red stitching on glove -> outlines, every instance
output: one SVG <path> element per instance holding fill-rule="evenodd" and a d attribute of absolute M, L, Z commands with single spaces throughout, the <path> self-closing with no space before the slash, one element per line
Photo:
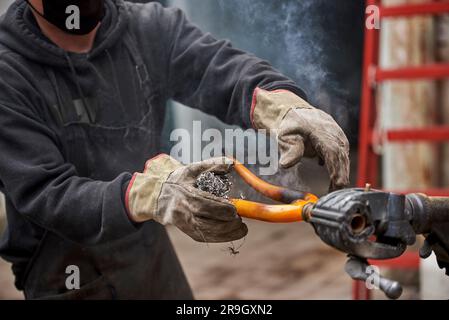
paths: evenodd
<path fill-rule="evenodd" d="M 252 102 L 250 112 L 250 120 L 253 128 L 256 129 L 254 122 L 254 115 L 255 107 L 257 103 L 257 94 L 259 90 L 261 90 L 260 88 L 256 87 L 253 93 L 252 100 Z"/>
<path fill-rule="evenodd" d="M 132 220 L 134 220 L 131 218 L 131 214 L 129 206 L 129 196 L 133 183 L 134 183 L 137 176 L 137 173 L 135 173 L 132 178 L 128 185 L 125 196 L 125 206 L 128 217 Z"/>
<path fill-rule="evenodd" d="M 134 173 L 134 174 L 127 188 L 125 196 L 125 207 L 129 218 L 132 220 L 131 212 L 129 206 L 129 195 L 132 187 L 134 183 L 138 173 Z M 164 156 L 168 156 L 167 154 L 163 153 L 161 154 L 159 154 L 150 159 L 146 161 L 144 169 L 144 174 L 147 170 L 147 169 L 150 164 L 150 162 L 155 160 Z"/>

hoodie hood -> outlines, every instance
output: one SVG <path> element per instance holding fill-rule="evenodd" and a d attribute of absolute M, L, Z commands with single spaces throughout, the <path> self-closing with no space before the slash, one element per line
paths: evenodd
<path fill-rule="evenodd" d="M 11 50 L 33 61 L 43 64 L 60 67 L 68 67 L 67 52 L 57 46 L 48 39 L 40 30 L 30 8 L 25 0 L 16 0 L 9 8 L 5 14 L 0 19 L 0 43 L 7 47 Z M 123 35 L 126 30 L 128 23 L 128 16 L 126 7 L 123 0 L 105 0 L 105 16 L 102 21 L 96 37 L 94 46 L 91 52 L 87 54 L 69 53 L 71 60 L 75 66 L 82 65 L 86 58 L 91 59 L 97 56 L 114 45 Z"/>

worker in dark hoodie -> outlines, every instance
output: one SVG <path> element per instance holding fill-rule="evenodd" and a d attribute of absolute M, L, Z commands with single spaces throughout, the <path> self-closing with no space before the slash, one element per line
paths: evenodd
<path fill-rule="evenodd" d="M 304 156 L 318 156 L 326 163 L 333 189 L 347 185 L 349 172 L 348 143 L 344 133 L 330 116 L 307 103 L 304 93 L 289 79 L 258 58 L 234 48 L 226 41 L 218 41 L 189 22 L 180 10 L 163 8 L 160 4 L 133 4 L 118 0 L 17 0 L 0 20 L 0 189 L 6 196 L 8 226 L 0 245 L 1 256 L 12 263 L 18 289 L 23 290 L 26 298 L 63 299 L 191 299 L 191 291 L 163 225 L 172 224 L 195 240 L 205 242 L 226 242 L 245 237 L 247 229 L 230 203 L 195 189 L 194 180 L 203 171 L 227 173 L 233 165 L 224 159 L 214 159 L 185 166 L 166 155 L 158 155 L 166 102 L 170 98 L 215 116 L 227 123 L 249 128 L 275 130 L 281 153 L 280 164 L 284 167 L 292 167 Z M 79 268 L 81 284 L 79 290 L 68 290 L 66 270 L 70 265 Z"/>

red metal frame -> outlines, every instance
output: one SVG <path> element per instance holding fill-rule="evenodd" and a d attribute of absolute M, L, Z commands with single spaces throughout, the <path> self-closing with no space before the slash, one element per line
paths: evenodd
<path fill-rule="evenodd" d="M 440 79 L 449 77 L 449 64 L 431 64 L 423 66 L 417 67 L 412 67 L 396 69 L 377 69 L 375 76 L 376 81 L 379 82 L 390 80 L 404 80 L 427 79 Z"/>
<path fill-rule="evenodd" d="M 430 3 L 418 4 L 402 5 L 387 7 L 380 7 L 380 14 L 381 18 L 396 17 L 402 17 L 420 15 L 424 15 L 428 14 L 435 15 L 442 14 L 449 11 L 449 2 L 428 2 Z"/>
<path fill-rule="evenodd" d="M 372 73 L 377 65 L 379 57 L 379 32 L 375 29 L 366 29 L 365 36 L 362 87 L 360 118 L 359 149 L 358 172 L 358 178 L 357 185 L 361 187 L 368 182 L 375 186 L 377 183 L 377 172 L 378 166 L 377 161 L 377 157 L 372 148 L 372 128 L 374 128 L 375 118 L 375 104 L 375 99 L 374 84 L 372 81 Z M 367 0 L 367 6 L 372 5 L 379 5 L 379 0 Z"/>
<path fill-rule="evenodd" d="M 419 141 L 442 142 L 449 141 L 449 126 L 441 126 L 439 127 L 430 127 L 422 129 L 406 129 L 388 130 L 386 133 L 386 139 L 390 142 L 398 142 Z"/>
<path fill-rule="evenodd" d="M 413 128 L 389 130 L 382 136 L 375 131 L 376 111 L 376 84 L 383 81 L 394 80 L 439 79 L 449 77 L 449 64 L 434 64 L 415 67 L 409 67 L 397 69 L 379 69 L 379 44 L 380 30 L 374 29 L 366 29 L 365 34 L 363 71 L 360 122 L 358 173 L 357 186 L 364 187 L 366 183 L 370 183 L 373 187 L 378 187 L 378 156 L 373 149 L 374 137 L 380 137 L 392 142 L 404 142 L 417 141 L 438 142 L 449 141 L 449 126 L 422 128 Z M 405 17 L 430 14 L 435 15 L 449 13 L 449 1 L 436 2 L 432 0 L 428 3 L 387 7 L 381 7 L 381 0 L 366 0 L 366 6 L 378 6 L 381 19 L 399 17 Z M 419 258 L 416 252 L 406 253 L 397 259 L 382 261 L 371 261 L 375 265 L 392 268 L 410 268 L 415 269 L 419 267 Z M 353 281 L 353 299 L 371 299 L 371 293 L 361 281 Z M 449 196 L 449 190 L 421 190 L 427 194 L 437 196 Z M 403 190 L 402 194 L 412 192 Z"/>

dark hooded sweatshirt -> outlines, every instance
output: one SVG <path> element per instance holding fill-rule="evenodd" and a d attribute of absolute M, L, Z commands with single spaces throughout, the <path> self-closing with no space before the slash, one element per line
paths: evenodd
<path fill-rule="evenodd" d="M 0 189 L 6 196 L 8 226 L 0 245 L 0 256 L 13 263 L 17 287 L 25 292 L 27 298 L 53 297 L 58 298 L 189 298 L 190 291 L 181 268 L 163 227 L 152 221 L 137 226 L 128 219 L 124 203 L 124 194 L 133 172 L 142 170 L 145 161 L 160 152 L 160 139 L 167 100 L 171 98 L 215 116 L 228 123 L 249 127 L 252 93 L 257 86 L 267 89 L 285 88 L 303 96 L 302 91 L 290 80 L 275 70 L 267 63 L 251 55 L 233 48 L 228 41 L 218 41 L 187 21 L 179 9 L 166 9 L 158 4 L 133 4 L 117 0 L 106 0 L 106 11 L 93 48 L 89 54 L 68 53 L 56 46 L 41 33 L 25 0 L 17 0 L 0 20 Z M 82 289 L 72 293 L 65 288 L 66 268 L 71 264 L 80 268 Z"/>

